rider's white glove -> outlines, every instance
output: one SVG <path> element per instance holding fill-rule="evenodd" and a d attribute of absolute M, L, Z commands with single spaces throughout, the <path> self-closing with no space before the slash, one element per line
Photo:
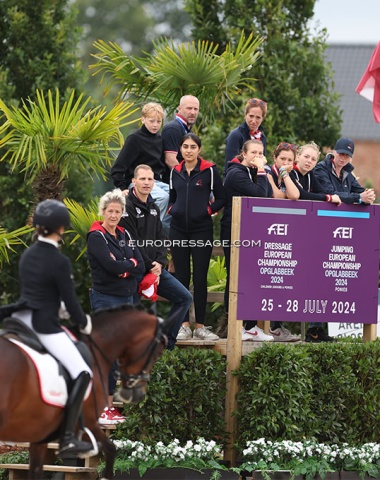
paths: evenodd
<path fill-rule="evenodd" d="M 92 331 L 92 323 L 90 315 L 86 314 L 87 322 L 85 326 L 81 328 L 80 327 L 80 332 L 87 335 L 90 335 Z"/>
<path fill-rule="evenodd" d="M 58 312 L 59 318 L 63 320 L 67 320 L 70 319 L 70 315 L 68 311 L 67 310 L 65 303 L 62 300 L 60 306 L 60 307 Z"/>

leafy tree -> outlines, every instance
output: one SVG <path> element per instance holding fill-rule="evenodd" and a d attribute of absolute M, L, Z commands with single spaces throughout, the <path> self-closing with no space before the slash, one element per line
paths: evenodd
<path fill-rule="evenodd" d="M 9 94 L 17 101 L 22 98 L 34 97 L 37 88 L 44 90 L 59 88 L 63 92 L 81 85 L 83 78 L 83 72 L 77 56 L 77 44 L 79 39 L 80 31 L 75 22 L 76 8 L 67 0 L 40 0 L 36 2 L 32 0 L 1 0 L 0 5 L 0 64 L 3 77 L 7 80 L 6 84 L 0 83 L 0 98 L 10 98 Z"/>
<path fill-rule="evenodd" d="M 34 99 L 37 88 L 60 90 L 62 103 L 68 88 L 80 91 L 85 77 L 77 53 L 77 46 L 80 30 L 75 21 L 76 11 L 70 0 L 1 0 L 0 5 L 0 98 L 9 106 L 18 106 L 22 99 Z M 8 162 L 0 162 L 0 196 L 1 226 L 8 232 L 15 231 L 28 222 L 33 198 L 31 185 L 24 181 L 25 174 L 16 166 L 12 168 Z M 0 285 L 1 303 L 16 300 L 19 291 L 17 265 L 18 256 L 25 249 L 25 245 L 15 245 L 8 263 L 4 261 L 1 268 Z M 92 182 L 83 182 L 73 166 L 66 186 L 73 191 L 77 200 L 82 200 L 91 196 Z M 0 156 L 5 155 L 6 147 L 0 150 Z"/>
<path fill-rule="evenodd" d="M 77 22 L 83 27 L 83 33 L 80 43 L 81 54 L 84 66 L 86 70 L 93 61 L 91 56 L 94 52 L 93 43 L 101 39 L 119 44 L 126 54 L 137 54 L 141 51 L 151 53 L 153 48 L 152 39 L 163 35 L 174 39 L 179 42 L 189 39 L 191 26 L 190 18 L 183 10 L 182 2 L 177 0 L 148 0 L 139 1 L 109 0 L 105 2 L 101 0 L 74 0 L 78 10 Z M 90 77 L 85 87 L 87 92 L 100 101 L 104 94 L 97 78 Z"/>
<path fill-rule="evenodd" d="M 270 2 L 266 0 L 186 0 L 186 9 L 193 21 L 194 27 L 192 33 L 195 40 L 206 38 L 216 38 L 222 50 L 227 42 L 235 43 L 242 30 L 262 36 L 264 40 L 261 46 L 262 58 L 253 65 L 253 76 L 257 79 L 254 84 L 255 95 L 268 102 L 268 114 L 264 126 L 272 150 L 281 141 L 301 142 L 311 140 L 326 146 L 333 145 L 340 132 L 341 119 L 338 104 L 338 96 L 332 92 L 332 74 L 330 66 L 325 63 L 324 57 L 326 34 L 324 30 L 311 35 L 308 25 L 312 17 L 315 0 L 274 0 Z M 238 112 L 239 116 L 229 126 L 225 134 L 242 121 L 244 104 L 250 92 L 245 92 Z M 223 120 L 222 129 L 228 127 Z"/>
<path fill-rule="evenodd" d="M 96 73 L 102 73 L 107 79 L 110 86 L 118 85 L 120 89 L 117 97 L 122 98 L 127 95 L 134 95 L 142 101 L 151 100 L 159 101 L 169 112 L 173 112 L 179 103 L 180 98 L 185 94 L 192 94 L 198 97 L 203 111 L 203 121 L 210 121 L 214 116 L 216 111 L 226 111 L 234 105 L 234 100 L 240 96 L 243 88 L 249 90 L 252 78 L 242 76 L 250 72 L 258 57 L 257 51 L 261 42 L 260 37 L 254 38 L 252 34 L 246 37 L 243 33 L 234 46 L 227 44 L 225 50 L 220 54 L 215 53 L 219 46 L 207 41 L 188 42 L 177 45 L 167 40 L 160 40 L 154 43 L 155 49 L 154 53 L 141 57 L 125 54 L 120 46 L 112 42 L 108 43 L 101 40 L 94 43 L 98 51 L 94 56 L 97 60 L 96 64 L 92 66 Z"/>
<path fill-rule="evenodd" d="M 34 99 L 37 87 L 43 90 L 59 88 L 64 102 L 66 89 L 80 89 L 84 77 L 78 59 L 76 47 L 79 38 L 80 30 L 75 23 L 75 7 L 67 0 L 42 0 L 38 2 L 31 0 L 1 0 L 0 5 L 0 98 L 10 105 L 19 105 L 21 99 L 29 98 Z M 8 163 L 4 162 L 0 164 L 0 189 L 2 193 L 0 201 L 2 225 L 9 229 L 16 229 L 27 221 L 32 193 L 30 186 L 24 183 L 23 178 L 17 167 L 12 169 Z M 91 192 L 91 187 L 87 194 Z"/>

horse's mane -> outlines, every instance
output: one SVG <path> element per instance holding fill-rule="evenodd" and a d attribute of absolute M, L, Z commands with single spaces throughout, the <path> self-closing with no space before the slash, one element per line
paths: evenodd
<path fill-rule="evenodd" d="M 92 320 L 93 328 L 99 328 L 103 331 L 104 329 L 109 330 L 110 325 L 109 320 L 120 318 L 130 318 L 135 317 L 141 319 L 141 314 L 145 313 L 147 315 L 154 315 L 153 311 L 144 307 L 143 305 L 122 304 L 122 305 L 114 307 L 106 308 L 98 311 L 92 315 Z M 122 313 L 125 312 L 125 315 Z"/>
<path fill-rule="evenodd" d="M 148 313 L 153 314 L 153 310 L 147 308 L 140 304 L 136 305 L 128 304 L 124 304 L 114 307 L 106 308 L 98 311 L 91 316 L 95 319 L 105 314 L 110 313 L 121 311 L 135 310 L 140 311 L 144 311 Z"/>

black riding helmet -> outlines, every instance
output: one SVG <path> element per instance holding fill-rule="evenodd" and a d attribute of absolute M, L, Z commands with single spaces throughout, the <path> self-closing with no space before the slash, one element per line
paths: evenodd
<path fill-rule="evenodd" d="M 44 234 L 56 232 L 58 228 L 62 227 L 68 228 L 70 225 L 70 217 L 67 208 L 63 202 L 56 200 L 52 199 L 48 199 L 39 203 L 36 208 L 34 213 L 33 220 L 33 227 L 41 227 L 45 229 Z"/>

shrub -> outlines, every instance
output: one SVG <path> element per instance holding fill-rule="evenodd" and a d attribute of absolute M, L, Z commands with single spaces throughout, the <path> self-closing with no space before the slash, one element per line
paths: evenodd
<path fill-rule="evenodd" d="M 369 442 L 376 442 L 380 437 L 380 339 L 366 343 L 359 341 L 295 345 L 265 344 L 243 358 L 238 374 L 240 379 L 240 386 L 237 411 L 238 429 L 237 441 L 240 449 L 246 442 L 261 438 L 274 441 L 282 440 L 301 441 L 307 439 L 314 439 L 322 443 L 347 443 L 351 445 L 359 445 Z"/>
<path fill-rule="evenodd" d="M 208 440 L 215 440 L 221 443 L 225 438 L 224 407 L 226 392 L 226 379 L 225 375 L 226 363 L 222 355 L 212 350 L 190 348 L 182 349 L 178 348 L 173 351 L 166 351 L 153 368 L 146 398 L 141 404 L 124 406 L 126 421 L 118 428 L 116 437 L 120 439 L 139 440 L 145 443 L 156 442 L 169 443 L 176 438 L 182 443 L 202 437 Z"/>

